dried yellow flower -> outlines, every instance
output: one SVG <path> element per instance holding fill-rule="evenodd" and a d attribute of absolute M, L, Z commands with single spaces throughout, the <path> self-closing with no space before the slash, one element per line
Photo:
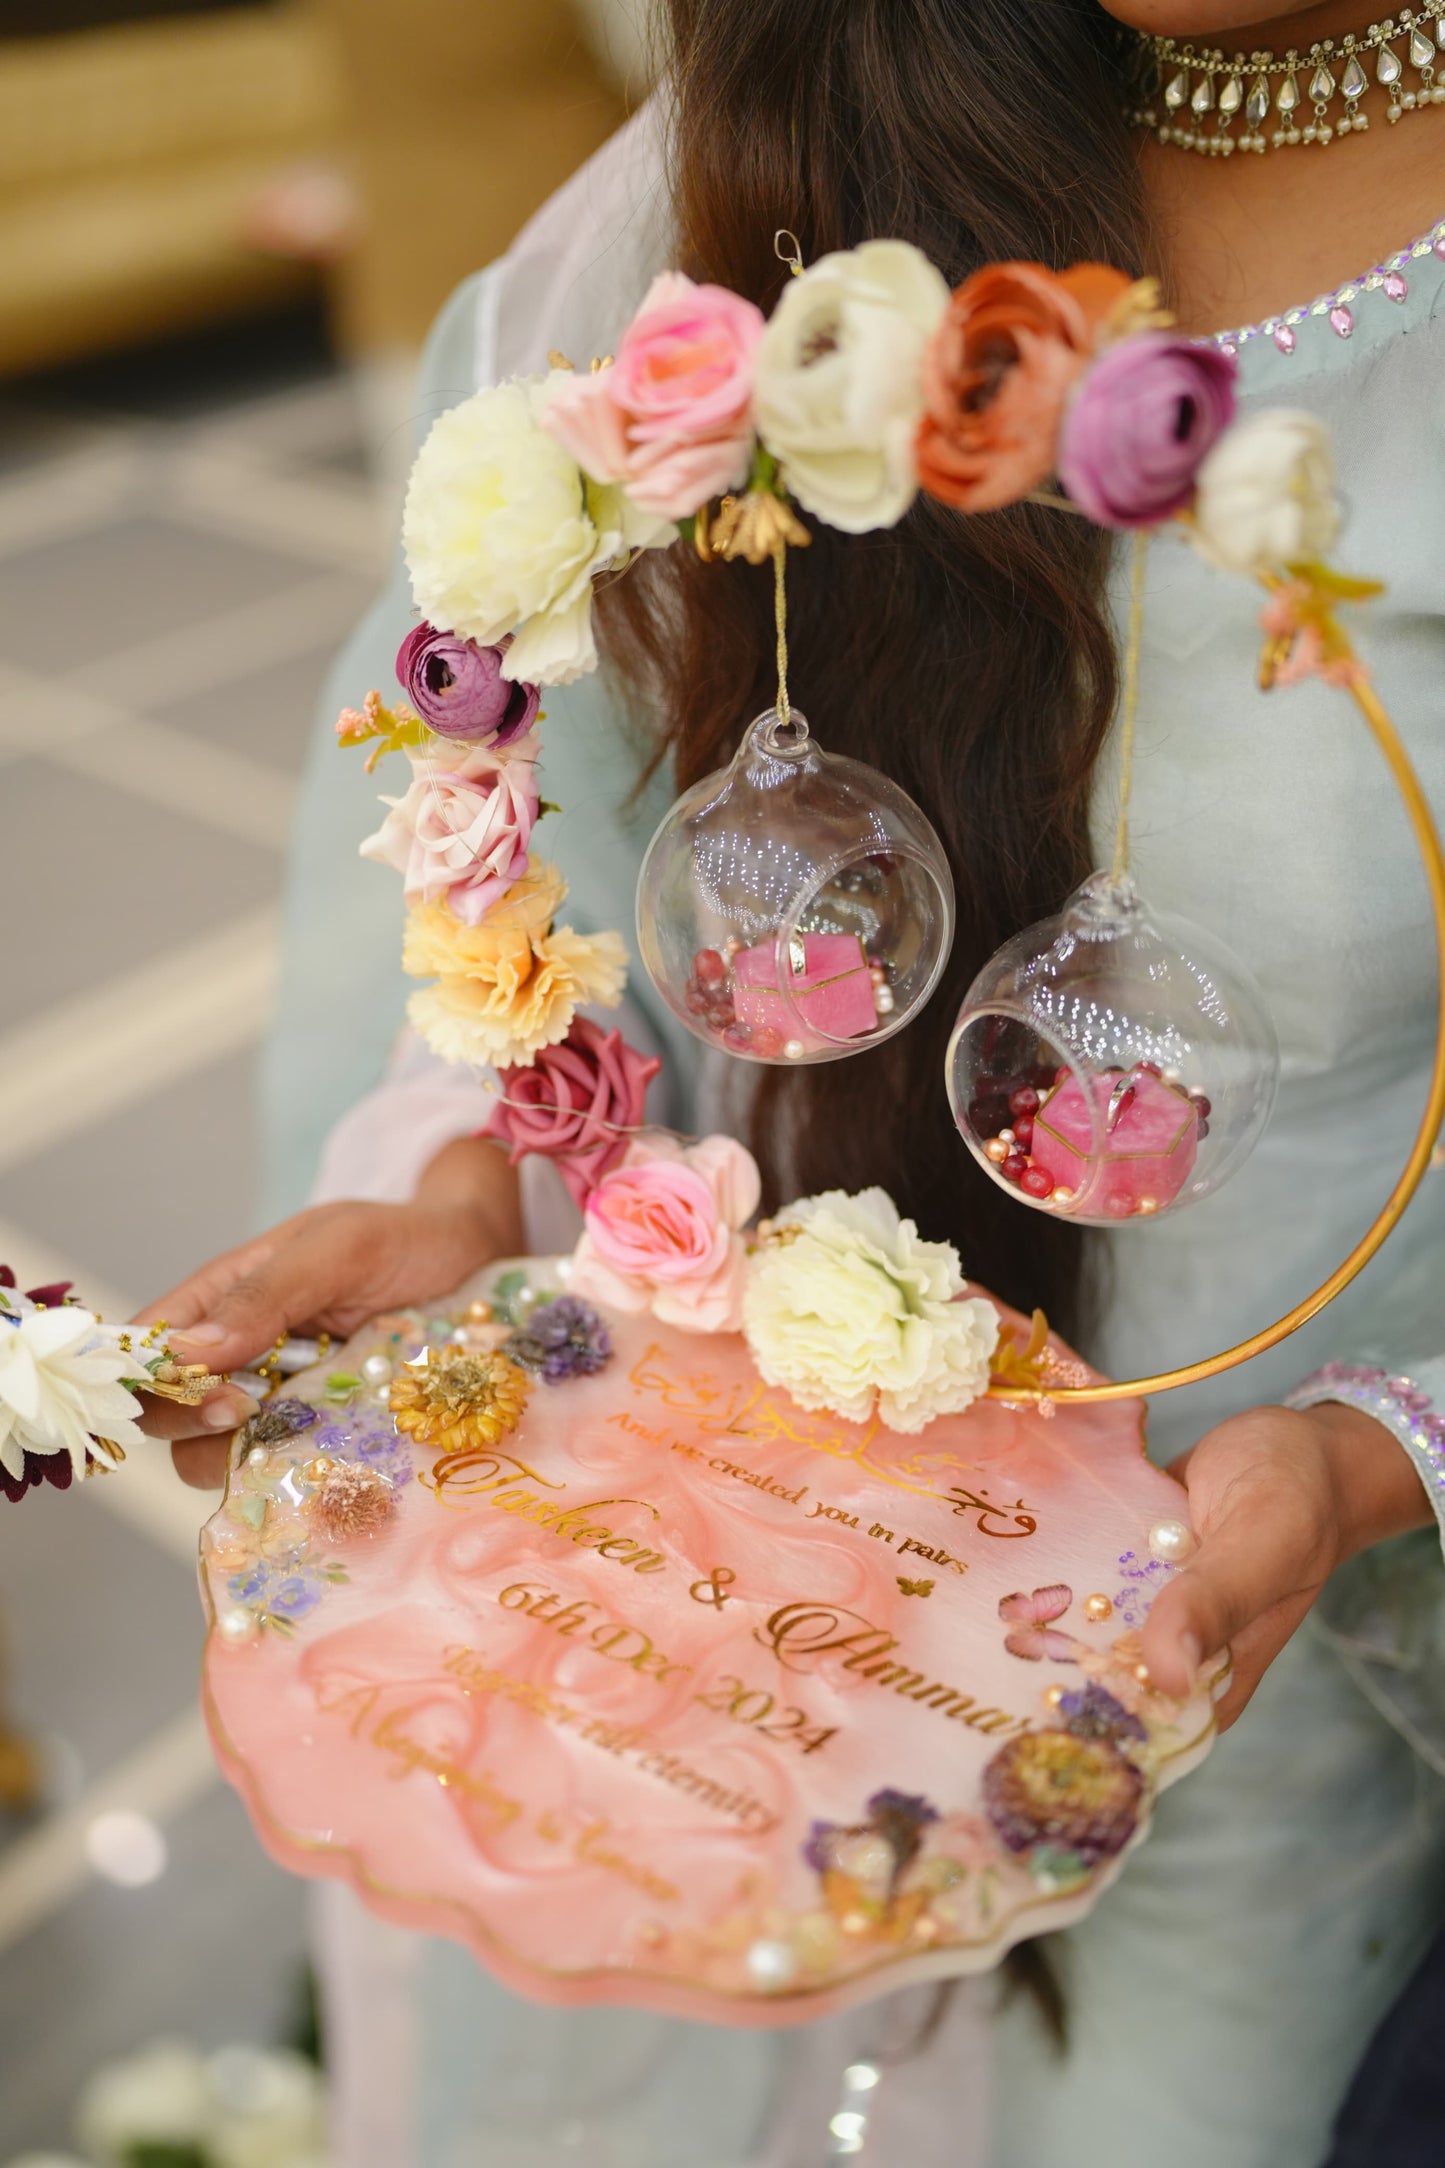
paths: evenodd
<path fill-rule="evenodd" d="M 392 1381 L 389 1404 L 398 1428 L 424 1446 L 450 1452 L 494 1445 L 518 1424 L 527 1402 L 531 1382 L 523 1369 L 498 1351 L 475 1353 L 451 1347 L 429 1349 L 425 1365 L 406 1365 Z"/>

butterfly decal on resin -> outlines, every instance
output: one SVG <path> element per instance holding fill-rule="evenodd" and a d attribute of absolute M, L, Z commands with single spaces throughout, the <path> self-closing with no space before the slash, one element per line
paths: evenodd
<path fill-rule="evenodd" d="M 1072 1591 L 1066 1584 L 1053 1584 L 1030 1592 L 1020 1591 L 1002 1598 L 999 1603 L 999 1616 L 1011 1629 L 1005 1637 L 1005 1648 L 1016 1657 L 1038 1662 L 1047 1656 L 1058 1661 L 1075 1661 L 1076 1642 L 1070 1634 L 1050 1630 L 1051 1622 L 1065 1615 L 1072 1602 Z"/>
<path fill-rule="evenodd" d="M 935 1585 L 932 1579 L 913 1580 L 903 1576 L 897 1576 L 897 1584 L 903 1595 L 926 1598 L 932 1594 Z"/>

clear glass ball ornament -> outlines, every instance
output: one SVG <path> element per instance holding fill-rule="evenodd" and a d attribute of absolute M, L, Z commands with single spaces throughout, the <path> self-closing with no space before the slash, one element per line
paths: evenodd
<path fill-rule="evenodd" d="M 946 963 L 953 937 L 954 891 L 947 859 L 933 827 L 908 796 L 875 769 L 820 750 L 800 713 L 769 710 L 751 725 L 731 766 L 704 779 L 676 802 L 652 839 L 640 872 L 637 907 L 639 944 L 646 970 L 673 1012 L 704 1042 L 743 1059 L 776 1064 L 824 1062 L 863 1052 L 902 1029 L 926 1004 Z"/>
<path fill-rule="evenodd" d="M 1059 916 L 1024 931 L 999 950 L 972 985 L 959 1014 L 946 1062 L 954 1118 L 972 1153 L 998 1183 L 1027 1204 L 1085 1224 L 1115 1226 L 1177 1211 L 1211 1194 L 1242 1165 L 1268 1121 L 1278 1082 L 1278 1042 L 1264 999 L 1247 968 L 1219 941 L 1191 923 L 1151 913 L 1128 875 L 1095 874 L 1076 891 Z"/>

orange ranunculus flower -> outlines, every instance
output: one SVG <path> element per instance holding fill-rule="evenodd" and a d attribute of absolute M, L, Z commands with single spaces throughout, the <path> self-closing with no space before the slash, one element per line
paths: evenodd
<path fill-rule="evenodd" d="M 1132 282 L 1123 274 L 1097 264 L 1078 265 L 1059 276 L 1040 265 L 1020 262 L 986 266 L 954 291 L 946 314 L 925 350 L 922 364 L 925 410 L 915 443 L 919 483 L 927 493 L 966 512 L 987 511 L 1018 501 L 1054 472 L 1058 433 L 1068 389 L 1085 366 L 1102 331 Z"/>

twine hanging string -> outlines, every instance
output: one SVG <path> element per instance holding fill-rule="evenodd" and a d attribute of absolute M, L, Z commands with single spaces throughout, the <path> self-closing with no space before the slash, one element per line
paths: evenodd
<path fill-rule="evenodd" d="M 1129 871 L 1129 820 L 1146 587 L 1147 555 L 1152 530 L 1141 528 L 1134 531 L 1130 612 L 1122 682 L 1119 805 L 1111 877 L 1116 886 Z"/>
<path fill-rule="evenodd" d="M 785 729 L 791 729 L 792 717 L 788 689 L 788 650 L 785 571 L 786 543 L 780 540 L 774 552 L 774 589 L 778 686 L 776 707 L 780 725 Z"/>

